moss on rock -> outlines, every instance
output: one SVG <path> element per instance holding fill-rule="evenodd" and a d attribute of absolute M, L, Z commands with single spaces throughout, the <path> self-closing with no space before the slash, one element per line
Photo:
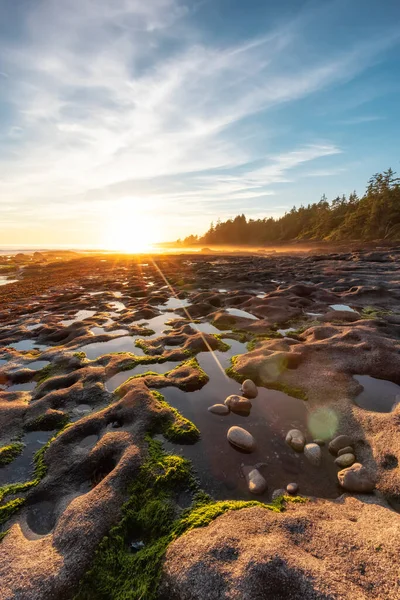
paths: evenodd
<path fill-rule="evenodd" d="M 159 443 L 148 438 L 148 457 L 141 469 L 139 476 L 130 488 L 130 498 L 123 508 L 123 515 L 121 520 L 100 543 L 91 567 L 82 580 L 75 600 L 156 600 L 163 559 L 169 544 L 186 532 L 198 527 L 204 527 L 226 511 L 256 506 L 279 512 L 282 507 L 282 501 L 269 505 L 258 502 L 230 501 L 214 502 L 203 494 L 195 495 L 196 486 L 191 474 L 190 462 L 181 457 L 165 454 Z M 177 514 L 176 496 L 179 492 L 190 489 L 193 494 L 193 503 L 191 507 Z M 130 540 L 139 540 L 145 544 L 137 552 L 133 552 Z"/>
<path fill-rule="evenodd" d="M 6 465 L 10 463 L 18 456 L 23 452 L 24 444 L 20 442 L 14 442 L 0 448 L 0 466 Z"/>

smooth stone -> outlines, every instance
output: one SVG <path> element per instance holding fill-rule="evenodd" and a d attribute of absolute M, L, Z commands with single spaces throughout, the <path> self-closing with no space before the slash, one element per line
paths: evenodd
<path fill-rule="evenodd" d="M 352 445 L 352 441 L 349 436 L 345 435 L 340 435 L 335 438 L 329 443 L 329 451 L 335 454 L 337 454 L 339 450 Z"/>
<path fill-rule="evenodd" d="M 258 390 L 257 387 L 254 382 L 250 379 L 246 379 L 243 383 L 241 389 L 242 392 L 244 396 L 251 399 L 256 398 L 258 394 Z"/>
<path fill-rule="evenodd" d="M 265 479 L 262 475 L 257 468 L 247 467 L 243 467 L 243 471 L 244 471 L 248 486 L 249 491 L 253 494 L 260 494 L 264 493 L 267 488 L 267 483 Z"/>
<path fill-rule="evenodd" d="M 339 450 L 337 454 L 338 456 L 338 457 L 344 454 L 354 454 L 354 451 L 352 446 L 348 446 L 344 448 Z"/>
<path fill-rule="evenodd" d="M 304 448 L 306 441 L 304 434 L 300 430 L 292 429 L 287 434 L 285 439 L 286 443 L 290 445 L 294 450 L 298 452 L 302 452 Z"/>
<path fill-rule="evenodd" d="M 271 497 L 272 501 L 276 500 L 278 498 L 287 494 L 287 490 L 282 488 L 280 489 L 278 489 L 274 490 Z"/>
<path fill-rule="evenodd" d="M 208 406 L 208 411 L 215 414 L 221 415 L 225 415 L 229 413 L 230 412 L 229 407 L 224 404 L 215 404 L 209 407 Z"/>
<path fill-rule="evenodd" d="M 254 437 L 246 430 L 238 426 L 232 426 L 227 433 L 227 438 L 229 442 L 241 449 L 250 452 L 254 451 L 256 445 Z"/>
<path fill-rule="evenodd" d="M 340 485 L 347 491 L 355 493 L 367 493 L 373 491 L 376 483 L 374 478 L 362 464 L 358 463 L 354 463 L 353 465 L 338 472 L 337 474 Z"/>
<path fill-rule="evenodd" d="M 334 461 L 336 465 L 342 468 L 350 467 L 355 461 L 355 456 L 351 453 L 345 453 L 347 454 L 343 454 L 337 458 Z"/>
<path fill-rule="evenodd" d="M 223 403 L 233 411 L 242 412 L 247 412 L 251 409 L 252 405 L 251 401 L 244 397 L 237 395 L 229 395 Z"/>
<path fill-rule="evenodd" d="M 321 439 L 317 439 L 313 440 L 313 442 L 314 443 L 321 447 L 325 446 L 325 441 Z"/>
<path fill-rule="evenodd" d="M 286 488 L 286 490 L 288 493 L 293 495 L 297 493 L 299 488 L 299 487 L 297 483 L 289 483 Z"/>
<path fill-rule="evenodd" d="M 305 445 L 304 450 L 304 454 L 310 463 L 316 466 L 320 465 L 321 459 L 321 450 L 319 445 L 315 443 L 310 443 Z"/>

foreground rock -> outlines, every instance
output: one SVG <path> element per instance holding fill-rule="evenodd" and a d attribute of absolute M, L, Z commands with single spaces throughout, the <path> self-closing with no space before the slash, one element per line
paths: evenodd
<path fill-rule="evenodd" d="M 286 436 L 286 441 L 294 450 L 298 452 L 302 452 L 304 448 L 306 440 L 304 434 L 300 430 L 294 429 L 290 430 Z"/>
<path fill-rule="evenodd" d="M 214 404 L 208 408 L 208 411 L 215 414 L 221 415 L 225 415 L 229 413 L 230 411 L 228 407 L 224 404 Z"/>
<path fill-rule="evenodd" d="M 258 394 L 258 390 L 257 387 L 253 381 L 249 379 L 247 379 L 243 382 L 242 387 L 242 394 L 248 398 L 252 399 L 256 398 Z"/>
<path fill-rule="evenodd" d="M 335 438 L 329 443 L 329 450 L 332 454 L 336 454 L 342 449 L 347 447 L 351 447 L 352 441 L 349 436 L 345 435 L 340 435 Z"/>
<path fill-rule="evenodd" d="M 204 528 L 196 529 L 176 540 L 168 549 L 164 566 L 159 600 L 276 600 L 397 600 L 399 596 L 398 565 L 398 549 L 400 542 L 400 515 L 376 504 L 366 504 L 357 499 L 349 497 L 336 502 L 320 501 L 297 505 L 288 504 L 286 511 L 278 514 L 258 507 L 228 512 Z"/>
<path fill-rule="evenodd" d="M 224 402 L 224 403 L 229 409 L 235 412 L 243 413 L 247 413 L 251 410 L 252 405 L 251 401 L 244 397 L 236 395 L 229 395 Z"/>
<path fill-rule="evenodd" d="M 340 467 L 342 468 L 349 467 L 356 461 L 355 456 L 351 453 L 346 453 L 341 455 L 336 459 L 335 460 L 335 464 Z"/>
<path fill-rule="evenodd" d="M 228 430 L 227 437 L 229 442 L 240 449 L 245 451 L 250 452 L 254 451 L 256 446 L 255 440 L 251 434 L 246 430 L 242 428 L 237 426 L 233 426 Z"/>
<path fill-rule="evenodd" d="M 255 467 L 241 466 L 247 482 L 249 491 L 254 494 L 258 495 L 264 493 L 267 488 L 267 482 L 258 469 Z"/>
<path fill-rule="evenodd" d="M 376 483 L 373 476 L 364 466 L 359 463 L 355 463 L 348 468 L 339 471 L 338 478 L 340 485 L 347 491 L 355 493 L 368 493 L 373 491 Z"/>
<path fill-rule="evenodd" d="M 322 455 L 320 446 L 318 444 L 314 443 L 310 443 L 305 445 L 304 450 L 304 454 L 310 463 L 316 466 L 320 464 Z"/>

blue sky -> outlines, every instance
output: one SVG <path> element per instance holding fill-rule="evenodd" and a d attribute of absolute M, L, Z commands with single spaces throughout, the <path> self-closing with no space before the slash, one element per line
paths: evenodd
<path fill-rule="evenodd" d="M 115 245 L 121 236 L 168 240 L 207 230 L 210 220 L 225 219 L 243 212 L 250 217 L 279 216 L 294 205 L 317 201 L 324 192 L 330 198 L 356 189 L 361 195 L 371 174 L 391 166 L 399 172 L 400 1 L 379 1 L 223 0 L 0 0 L 0 244 L 20 244 L 98 246 Z"/>

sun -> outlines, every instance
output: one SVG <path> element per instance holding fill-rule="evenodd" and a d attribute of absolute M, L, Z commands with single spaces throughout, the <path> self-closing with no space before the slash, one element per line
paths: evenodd
<path fill-rule="evenodd" d="M 139 253 L 150 252 L 159 238 L 159 233 L 160 227 L 157 218 L 152 215 L 147 214 L 134 203 L 124 201 L 117 206 L 114 214 L 109 215 L 108 221 L 105 225 L 104 245 L 107 249 L 127 253 Z"/>

